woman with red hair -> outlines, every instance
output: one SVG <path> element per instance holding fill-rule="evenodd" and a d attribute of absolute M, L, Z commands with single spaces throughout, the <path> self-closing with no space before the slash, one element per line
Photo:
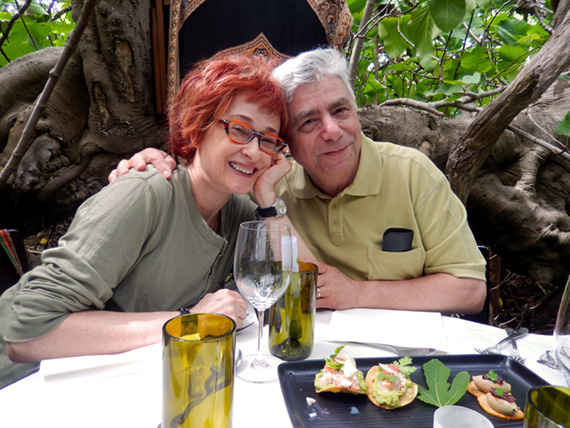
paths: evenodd
<path fill-rule="evenodd" d="M 288 147 L 279 136 L 287 121 L 284 95 L 279 85 L 271 75 L 271 65 L 266 60 L 242 55 L 199 63 L 185 78 L 169 110 L 170 149 L 182 160 L 169 181 L 153 168 L 143 172 L 134 171 L 116 180 L 80 207 L 67 234 L 60 239 L 59 246 L 43 252 L 41 265 L 28 273 L 0 298 L 0 318 L 8 355 L 13 361 L 28 362 L 67 356 L 121 352 L 160 341 L 162 325 L 184 307 L 191 311 L 223 313 L 233 318 L 239 327 L 246 316 L 247 304 L 237 292 L 224 287 L 224 282 L 231 270 L 238 229 L 241 222 L 260 218 L 256 206 L 247 195 L 251 190 L 261 207 L 266 208 L 275 201 L 274 185 L 292 168 L 283 151 Z"/>

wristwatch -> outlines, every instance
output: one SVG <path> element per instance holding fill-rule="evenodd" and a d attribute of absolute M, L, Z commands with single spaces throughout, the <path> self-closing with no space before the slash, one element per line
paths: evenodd
<path fill-rule="evenodd" d="M 287 211 L 286 203 L 280 198 L 276 198 L 274 204 L 267 208 L 262 208 L 258 207 L 257 211 L 259 215 L 263 218 L 274 217 L 281 217 L 285 215 Z"/>

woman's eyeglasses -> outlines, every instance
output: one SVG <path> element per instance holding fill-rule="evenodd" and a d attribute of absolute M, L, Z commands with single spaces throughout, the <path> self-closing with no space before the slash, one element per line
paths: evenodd
<path fill-rule="evenodd" d="M 245 124 L 241 122 L 232 120 L 225 120 L 221 119 L 218 121 L 224 125 L 228 138 L 232 143 L 243 145 L 249 143 L 253 138 L 257 137 L 260 150 L 267 154 L 272 155 L 278 153 L 287 146 L 286 142 L 281 138 L 275 135 L 269 134 L 265 134 L 255 131 Z"/>

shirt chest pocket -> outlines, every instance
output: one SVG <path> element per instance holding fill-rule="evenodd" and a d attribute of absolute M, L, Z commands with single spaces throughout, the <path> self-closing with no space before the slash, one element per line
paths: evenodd
<path fill-rule="evenodd" d="M 401 252 L 390 252 L 382 251 L 376 248 L 369 247 L 368 252 L 368 280 L 401 280 L 415 278 L 423 275 L 423 270 L 425 259 L 425 251 L 420 248 L 413 249 L 409 251 Z"/>

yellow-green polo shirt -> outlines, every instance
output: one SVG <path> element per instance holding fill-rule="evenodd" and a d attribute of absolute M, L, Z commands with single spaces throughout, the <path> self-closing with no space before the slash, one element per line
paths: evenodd
<path fill-rule="evenodd" d="M 458 276 L 485 280 L 485 261 L 480 252 L 467 222 L 467 215 L 464 206 L 452 191 L 445 176 L 427 157 L 417 150 L 389 143 L 375 143 L 363 135 L 359 167 L 353 183 L 334 198 L 325 194 L 316 187 L 299 164 L 294 163 L 292 171 L 278 184 L 276 192 L 287 204 L 289 217 L 315 256 L 321 261 L 336 267 L 349 276 L 358 280 L 390 280 L 407 279 L 442 272 Z M 405 228 L 413 231 L 411 251 L 393 252 L 382 251 L 383 234 L 387 228 Z"/>

